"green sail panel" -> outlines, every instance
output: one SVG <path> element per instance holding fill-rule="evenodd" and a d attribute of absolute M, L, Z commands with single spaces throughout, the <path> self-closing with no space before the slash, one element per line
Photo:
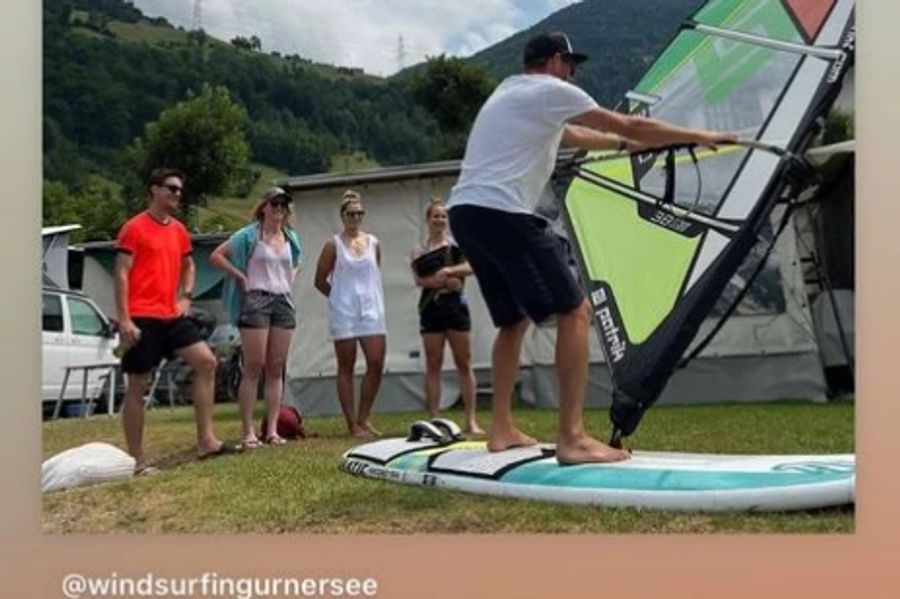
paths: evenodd
<path fill-rule="evenodd" d="M 770 39 L 801 44 L 805 42 L 802 28 L 797 21 L 793 10 L 789 13 L 782 0 L 713 0 L 705 5 L 694 18 L 698 23 L 739 32 L 751 34 Z M 810 3 L 821 3 L 816 0 L 805 0 Z"/>
<path fill-rule="evenodd" d="M 629 340 L 633 343 L 640 343 L 647 339 L 670 312 L 675 304 L 699 245 L 698 238 L 687 238 L 648 222 L 639 216 L 636 203 L 613 192 L 576 179 L 570 187 L 566 200 L 566 207 L 588 275 L 592 281 L 602 281 L 611 287 Z M 590 169 L 611 179 L 632 185 L 630 161 L 615 160 Z"/>
<path fill-rule="evenodd" d="M 788 54 L 764 47 L 738 41 L 717 38 L 691 30 L 685 30 L 680 33 L 660 58 L 635 87 L 635 91 L 647 95 L 668 98 L 673 96 L 689 98 L 694 106 L 709 108 L 732 102 L 735 95 L 742 93 L 743 89 L 761 79 L 768 85 L 782 87 L 800 61 L 800 56 Z M 685 120 L 686 111 L 673 111 L 675 118 L 679 113 Z M 774 74 L 778 77 L 779 81 L 771 81 Z"/>

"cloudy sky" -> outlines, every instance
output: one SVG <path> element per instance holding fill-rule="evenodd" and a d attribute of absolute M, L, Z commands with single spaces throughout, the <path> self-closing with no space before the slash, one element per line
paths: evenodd
<path fill-rule="evenodd" d="M 578 0 L 202 0 L 201 20 L 203 29 L 218 38 L 229 40 L 236 36 L 250 37 L 255 34 L 261 41 L 263 50 L 299 55 L 321 63 L 362 68 L 370 74 L 389 75 L 398 70 L 401 37 L 405 67 L 442 53 L 459 56 L 468 56 L 509 36 Z M 173 25 L 192 28 L 196 0 L 131 0 L 149 17 L 163 16 Z"/>

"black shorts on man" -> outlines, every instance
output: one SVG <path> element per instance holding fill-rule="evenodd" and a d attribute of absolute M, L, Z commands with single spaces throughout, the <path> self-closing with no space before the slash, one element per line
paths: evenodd
<path fill-rule="evenodd" d="M 175 357 L 175 351 L 203 341 L 203 337 L 200 331 L 191 319 L 182 316 L 171 319 L 163 319 L 136 317 L 132 320 L 140 330 L 140 335 L 138 343 L 127 351 L 122 358 L 122 371 L 129 374 L 143 374 L 148 373 L 156 367 L 164 357 L 168 359 Z"/>
<path fill-rule="evenodd" d="M 466 256 L 473 270 L 495 326 L 502 327 L 514 324 L 526 317 L 539 324 L 552 315 L 568 313 L 584 302 L 585 294 L 569 267 L 566 248 L 545 219 L 527 214 L 516 214 L 494 209 L 462 204 L 449 209 L 449 222 L 454 238 Z"/>
<path fill-rule="evenodd" d="M 275 294 L 260 290 L 251 290 L 244 296 L 238 324 L 239 328 L 252 328 L 259 329 L 273 327 L 287 329 L 292 329 L 296 327 L 296 323 L 294 306 L 290 296 L 285 294 Z"/>

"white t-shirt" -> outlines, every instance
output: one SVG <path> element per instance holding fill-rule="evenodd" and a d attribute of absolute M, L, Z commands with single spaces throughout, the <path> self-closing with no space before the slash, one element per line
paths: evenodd
<path fill-rule="evenodd" d="M 533 213 L 553 170 L 565 122 L 598 106 L 584 90 L 548 74 L 523 74 L 509 77 L 501 83 L 480 109 L 470 133 L 459 179 L 451 192 L 447 207 L 470 204 L 516 213 Z"/>
<path fill-rule="evenodd" d="M 287 294 L 291 293 L 292 267 L 292 256 L 290 246 L 286 239 L 281 249 L 277 250 L 260 240 L 256 244 L 247 266 L 248 290 L 259 290 L 277 294 Z"/>

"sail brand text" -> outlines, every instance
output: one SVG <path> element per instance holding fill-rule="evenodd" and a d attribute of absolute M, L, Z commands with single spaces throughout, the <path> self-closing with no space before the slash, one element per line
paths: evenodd
<path fill-rule="evenodd" d="M 827 79 L 827 83 L 834 83 L 839 80 L 844 68 L 844 65 L 849 57 L 849 53 L 855 52 L 855 28 L 851 28 L 840 48 L 844 51 L 835 61 L 830 70 Z"/>
<path fill-rule="evenodd" d="M 596 307 L 595 316 L 600 324 L 604 340 L 608 350 L 608 358 L 614 362 L 620 361 L 624 356 L 627 346 L 620 336 L 620 329 L 612 315 L 611 310 L 607 304 L 608 298 L 606 291 L 603 287 L 599 287 L 590 293 L 592 302 Z"/>
<path fill-rule="evenodd" d="M 613 317 L 609 306 L 603 306 L 596 311 L 596 315 L 599 321 L 602 332 L 610 355 L 610 359 L 614 362 L 618 362 L 624 357 L 627 345 L 622 339 L 620 335 L 620 329 L 617 325 Z"/>

